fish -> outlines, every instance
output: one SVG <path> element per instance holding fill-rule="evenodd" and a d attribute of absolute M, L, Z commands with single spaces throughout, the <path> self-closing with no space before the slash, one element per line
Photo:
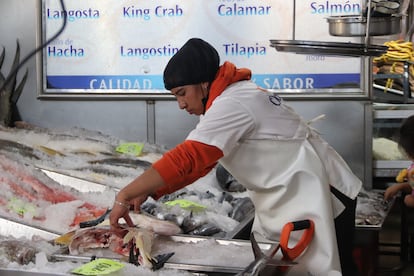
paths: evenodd
<path fill-rule="evenodd" d="M 127 177 L 127 175 L 126 175 L 120 171 L 116 170 L 112 170 L 104 167 L 98 167 L 95 165 L 88 167 L 82 167 L 73 169 L 76 171 L 89 173 L 92 172 L 99 175 L 109 176 L 117 178 Z"/>
<path fill-rule="evenodd" d="M 66 131 L 62 131 L 37 127 L 28 128 L 4 127 L 0 125 L 0 136 L 2 140 L 16 141 L 29 147 L 37 150 L 50 156 L 55 156 L 59 157 L 66 156 L 86 155 L 90 157 L 94 157 L 99 155 L 108 156 L 114 156 L 117 139 L 95 134 L 90 131 L 88 133 L 77 128 L 72 128 Z M 82 136 L 83 133 L 91 135 L 89 136 Z M 97 137 L 89 137 L 92 135 Z"/>
<path fill-rule="evenodd" d="M 74 196 L 66 192 L 53 189 L 49 187 L 34 176 L 27 172 L 25 168 L 18 164 L 18 163 L 3 157 L 5 156 L 0 156 L 0 168 L 12 176 L 21 183 L 27 185 L 19 185 L 11 178 L 6 180 L 10 186 L 11 184 L 16 191 L 17 192 L 22 194 L 28 199 L 33 200 L 38 199 L 42 199 L 54 203 L 69 201 L 76 199 Z"/>
<path fill-rule="evenodd" d="M 217 226 L 217 225 L 213 223 L 208 222 L 203 224 L 188 232 L 188 234 L 192 235 L 203 236 L 212 236 L 217 234 L 224 231 Z M 220 234 L 223 236 L 226 234 L 224 233 Z"/>
<path fill-rule="evenodd" d="M 173 252 L 153 256 L 152 251 L 153 244 L 155 239 L 157 238 L 157 234 L 150 230 L 143 228 L 134 227 L 130 227 L 126 229 L 128 230 L 127 234 L 123 237 L 123 242 L 130 245 L 129 262 L 133 264 L 142 266 L 153 270 L 157 270 L 163 267 L 165 263 L 175 253 Z"/>
<path fill-rule="evenodd" d="M 240 200 L 232 196 L 229 192 L 224 192 L 218 197 L 209 192 L 198 193 L 194 191 L 181 191 L 174 194 L 167 195 L 162 197 L 156 201 L 150 197 L 140 206 L 142 212 L 150 214 L 159 219 L 173 222 L 181 228 L 183 234 L 210 236 L 224 236 L 226 231 L 230 231 L 232 226 L 240 222 L 229 216 L 237 217 L 242 216 L 243 212 L 248 208 L 247 200 Z M 186 199 L 185 198 L 194 199 L 189 201 L 205 206 L 203 209 L 197 209 L 184 207 L 179 204 L 169 205 L 168 202 L 172 202 L 178 199 Z M 220 212 L 219 219 L 214 219 L 210 214 L 213 207 L 215 213 Z M 196 201 L 198 197 L 201 201 Z M 237 204 L 232 205 L 232 202 Z"/>
<path fill-rule="evenodd" d="M 170 221 L 162 220 L 150 215 L 141 213 L 130 213 L 131 218 L 136 227 L 145 229 L 153 232 L 159 235 L 163 235 L 168 236 L 176 235 L 182 233 L 181 228 L 175 223 Z"/>
<path fill-rule="evenodd" d="M 110 229 L 109 220 L 107 219 L 101 223 L 92 227 L 86 227 L 71 231 L 55 239 L 55 242 L 61 244 L 70 244 L 69 247 L 70 252 L 77 254 L 88 248 L 99 248 L 108 247 L 112 244 L 115 251 L 124 255 L 129 253 L 121 249 L 120 241 L 115 237 L 115 233 Z M 131 213 L 130 216 L 135 226 L 136 227 L 128 227 L 129 231 L 135 230 L 129 235 L 138 234 L 136 228 L 143 231 L 151 232 L 158 235 L 171 236 L 181 233 L 181 228 L 172 222 L 168 221 L 164 221 L 145 214 Z"/>
<path fill-rule="evenodd" d="M 118 158 L 112 157 L 114 158 L 108 158 L 97 160 L 92 160 L 88 161 L 88 163 L 93 164 L 104 164 L 117 166 L 132 167 L 132 168 L 141 167 L 145 169 L 151 167 L 152 163 L 144 160 L 128 158 Z"/>
<path fill-rule="evenodd" d="M 31 206 L 31 210 L 41 209 L 46 207 L 45 203 L 54 204 L 81 200 L 75 193 L 71 193 L 65 190 L 57 183 L 41 171 L 34 168 L 27 164 L 23 165 L 0 154 L 0 171 L 2 172 L 0 176 L 0 186 L 3 190 L 3 198 L 0 202 L 3 207 L 12 212 L 17 213 L 21 218 L 25 216 L 24 206 Z M 84 201 L 79 206 L 72 222 L 69 226 L 73 226 L 78 224 L 82 221 L 90 220 L 101 216 L 107 209 Z M 32 218 L 41 221 L 46 219 L 40 215 L 40 210 L 32 214 Z M 15 205 L 16 202 L 20 204 Z"/>
<path fill-rule="evenodd" d="M 21 265 L 26 265 L 35 260 L 35 256 L 39 251 L 38 249 L 27 242 L 23 240 L 13 239 L 6 239 L 4 240 L 0 240 L 0 256 L 4 256 L 9 262 L 15 262 Z"/>
<path fill-rule="evenodd" d="M 79 255 L 91 249 L 102 248 L 107 248 L 116 253 L 122 256 L 130 256 L 130 262 L 135 262 L 135 255 L 137 264 L 152 269 L 155 264 L 158 269 L 161 265 L 161 259 L 164 263 L 171 255 L 153 257 L 151 254 L 154 238 L 158 235 L 167 235 L 171 236 L 180 233 L 181 229 L 176 225 L 168 221 L 164 221 L 141 214 L 135 214 L 130 217 L 137 226 L 124 228 L 126 232 L 123 238 L 119 237 L 105 222 L 99 225 L 92 227 L 81 228 L 67 233 L 55 239 L 54 242 L 58 244 L 68 245 L 69 253 L 73 255 Z"/>
<path fill-rule="evenodd" d="M 67 233 L 55 239 L 55 243 L 60 244 L 68 244 L 69 253 L 73 255 L 79 255 L 91 249 L 104 248 L 108 248 L 112 251 L 123 256 L 129 256 L 129 249 L 124 243 L 122 238 L 118 236 L 115 232 L 111 230 L 109 226 L 95 226 L 97 227 L 81 228 Z"/>
<path fill-rule="evenodd" d="M 245 197 L 241 198 L 235 198 L 235 199 L 231 201 L 231 206 L 232 204 L 233 208 L 229 216 L 230 217 L 240 222 L 246 217 L 248 213 L 254 210 L 254 205 L 252 201 L 249 197 Z"/>
<path fill-rule="evenodd" d="M 222 165 L 218 164 L 216 168 L 216 178 L 220 186 L 224 191 L 233 192 L 242 192 L 246 191 L 246 188 L 235 179 Z"/>
<path fill-rule="evenodd" d="M 40 160 L 40 156 L 39 155 L 35 153 L 35 149 L 18 142 L 8 140 L 0 139 L 0 147 L 1 151 L 7 153 L 7 152 L 17 154 L 23 157 L 34 158 L 32 159 Z"/>
<path fill-rule="evenodd" d="M 205 216 L 195 216 L 191 210 L 187 210 L 182 208 L 178 205 L 170 206 L 163 203 L 155 200 L 149 197 L 140 207 L 142 213 L 144 213 L 161 221 L 171 222 L 176 225 L 180 228 L 182 233 L 186 234 L 202 224 L 206 223 L 205 222 Z"/>
<path fill-rule="evenodd" d="M 191 213 L 190 211 L 190 215 L 185 217 L 181 225 L 181 229 L 182 228 L 184 233 L 190 233 L 199 227 L 207 223 L 208 223 L 207 218 L 206 216 L 194 216 L 192 211 Z"/>
<path fill-rule="evenodd" d="M 129 227 L 126 234 L 123 239 L 124 244 L 130 243 L 132 241 L 133 246 L 131 249 L 131 251 L 135 249 L 138 250 L 138 255 L 137 260 L 138 264 L 144 267 L 153 269 L 153 263 L 157 261 L 152 257 L 151 253 L 153 242 L 154 242 L 155 234 L 153 231 L 143 228 Z"/>

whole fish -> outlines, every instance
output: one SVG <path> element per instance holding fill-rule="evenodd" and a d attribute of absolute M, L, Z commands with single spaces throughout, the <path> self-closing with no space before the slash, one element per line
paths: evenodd
<path fill-rule="evenodd" d="M 97 160 L 95 160 L 87 161 L 91 164 L 104 164 L 118 166 L 131 167 L 135 168 L 138 167 L 149 168 L 152 164 L 149 162 L 144 160 L 128 158 L 120 158 L 112 157 L 114 158 L 109 158 Z"/>
<path fill-rule="evenodd" d="M 36 150 L 28 146 L 24 145 L 24 144 L 9 140 L 0 139 L 0 150 L 6 154 L 18 154 L 19 156 L 40 160 L 40 158 L 37 153 L 36 155 Z"/>
<path fill-rule="evenodd" d="M 221 232 L 223 231 L 215 224 L 213 223 L 205 223 L 188 232 L 188 234 L 192 235 L 203 236 L 212 236 Z M 221 235 L 223 236 L 226 234 L 224 233 Z"/>
<path fill-rule="evenodd" d="M 110 169 L 106 167 L 98 165 L 93 165 L 89 166 L 76 168 L 73 169 L 76 171 L 87 174 L 88 172 L 92 172 L 97 175 L 101 175 L 108 176 L 112 177 L 117 178 L 127 177 L 127 175 L 122 172 L 118 170 L 112 169 Z"/>

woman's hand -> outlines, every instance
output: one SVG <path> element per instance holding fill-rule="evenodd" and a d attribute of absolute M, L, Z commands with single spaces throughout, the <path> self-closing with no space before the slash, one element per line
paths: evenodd
<path fill-rule="evenodd" d="M 124 219 L 128 226 L 133 227 L 134 225 L 129 215 L 130 205 L 129 203 L 123 201 L 117 200 L 115 200 L 115 201 L 109 216 L 111 230 L 113 230 L 117 235 L 122 236 L 126 233 L 125 232 L 124 228 L 119 224 L 119 219 L 122 218 Z"/>
<path fill-rule="evenodd" d="M 134 207 L 131 209 L 135 212 L 139 213 L 140 211 L 140 206 L 145 202 L 148 197 L 149 196 L 139 196 L 130 201 L 132 207 Z"/>
<path fill-rule="evenodd" d="M 404 202 L 407 207 L 414 208 L 414 196 L 411 194 L 409 194 L 405 196 L 404 201 Z"/>
<path fill-rule="evenodd" d="M 124 231 L 119 223 L 119 219 L 123 218 L 129 227 L 133 227 L 134 223 L 129 215 L 130 210 L 139 213 L 141 204 L 147 199 L 147 196 L 139 196 L 128 202 L 127 201 L 115 200 L 112 210 L 109 217 L 112 230 L 116 232 L 120 237 Z"/>
<path fill-rule="evenodd" d="M 121 236 L 125 231 L 119 223 L 119 219 L 123 218 L 129 227 L 133 227 L 134 225 L 129 213 L 131 209 L 137 212 L 139 212 L 141 204 L 147 199 L 148 195 L 152 193 L 164 185 L 163 179 L 157 171 L 151 167 L 145 171 L 139 176 L 118 192 L 111 212 L 109 217 L 111 229 Z"/>
<path fill-rule="evenodd" d="M 397 195 L 398 191 L 399 192 L 411 193 L 412 189 L 408 182 L 404 182 L 406 183 L 398 183 L 391 186 L 386 189 L 384 195 L 384 200 L 388 201 L 392 199 L 393 197 Z"/>

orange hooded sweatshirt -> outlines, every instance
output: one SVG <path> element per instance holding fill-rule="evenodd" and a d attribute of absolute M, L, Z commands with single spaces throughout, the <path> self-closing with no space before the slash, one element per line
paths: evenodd
<path fill-rule="evenodd" d="M 166 184 L 157 190 L 153 196 L 158 198 L 165 194 L 169 194 L 186 186 L 192 183 L 201 177 L 205 175 L 214 168 L 220 158 L 223 157 L 223 152 L 217 147 L 190 140 L 185 141 L 166 153 L 162 158 L 153 164 L 153 168 L 158 171 Z M 237 69 L 233 63 L 225 62 L 219 69 L 215 79 L 211 85 L 206 106 L 206 111 L 210 108 L 214 100 L 224 91 L 226 87 L 233 83 L 243 80 L 249 80 L 251 77 L 251 70 L 244 68 Z"/>

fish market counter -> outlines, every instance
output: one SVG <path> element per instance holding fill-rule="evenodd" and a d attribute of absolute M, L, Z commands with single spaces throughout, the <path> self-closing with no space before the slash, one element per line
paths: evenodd
<path fill-rule="evenodd" d="M 395 200 L 388 202 L 384 201 L 383 197 L 384 195 L 384 190 L 363 190 L 358 194 L 356 212 L 355 225 L 358 230 L 365 230 L 380 231 L 393 205 Z"/>
<path fill-rule="evenodd" d="M 243 238 L 249 235 L 253 218 L 253 211 L 233 232 L 229 232 L 230 238 L 221 238 L 180 235 L 158 238 L 153 246 L 153 254 L 158 255 L 174 252 L 173 256 L 165 263 L 163 268 L 155 272 L 154 275 L 192 275 L 232 275 L 242 270 L 253 258 L 253 254 L 250 241 Z M 383 202 L 383 190 L 372 190 L 370 191 L 361 191 L 357 199 L 356 228 L 356 241 L 354 255 L 363 275 L 376 275 L 378 268 L 379 234 L 394 202 Z M 43 255 L 36 257 L 36 262 L 19 266 L 12 266 L 0 267 L 0 275 L 25 275 L 29 276 L 46 275 L 69 275 L 71 270 L 96 258 L 109 258 L 121 261 L 125 266 L 121 271 L 113 274 L 118 276 L 145 273 L 150 276 L 152 272 L 128 263 L 122 258 L 107 250 L 102 250 L 75 256 L 65 251 L 55 250 L 48 251 L 46 250 Z M 25 233 L 28 238 L 39 236 L 47 240 L 52 240 L 60 235 L 56 233 L 52 233 L 38 227 L 34 227 L 7 219 L 0 219 L 2 234 Z M 271 248 L 275 245 L 271 243 L 259 243 L 263 250 Z"/>
<path fill-rule="evenodd" d="M 56 249 L 49 241 L 71 230 L 84 218 L 94 219 L 104 213 L 112 204 L 117 190 L 130 181 L 162 155 L 163 151 L 155 145 L 145 145 L 140 156 L 126 155 L 117 151 L 123 141 L 109 136 L 84 130 L 62 131 L 53 131 L 41 129 L 0 129 L 0 178 L 3 182 L 0 204 L 0 236 L 13 236 L 16 240 L 10 241 L 0 239 L 0 275 L 10 275 L 15 270 L 35 275 L 40 271 L 44 276 L 49 271 L 54 275 L 64 275 L 76 265 L 72 260 L 63 261 L 64 253 L 57 262 Z M 165 265 L 166 275 L 183 274 L 196 270 L 207 273 L 233 273 L 249 263 L 238 254 L 242 252 L 250 255 L 242 257 L 252 260 L 253 258 L 249 237 L 254 216 L 254 210 L 251 202 L 234 180 L 230 179 L 228 175 L 216 175 L 212 172 L 193 184 L 189 190 L 183 190 L 157 201 L 149 201 L 141 209 L 154 216 L 176 218 L 185 235 L 173 237 L 176 249 L 178 243 L 197 248 L 196 239 L 202 246 L 190 256 L 181 257 L 178 251 Z M 356 222 L 357 234 L 356 254 L 360 254 L 359 263 L 363 269 L 370 270 L 377 267 L 376 257 L 378 252 L 378 236 L 393 202 L 384 204 L 382 198 L 382 191 L 361 191 L 358 198 Z M 232 254 L 226 252 L 226 257 L 219 260 L 209 260 L 209 256 L 219 256 L 219 253 L 211 253 L 215 249 L 223 250 L 239 246 L 231 252 L 243 263 L 234 268 L 228 266 L 237 262 L 227 260 L 225 265 L 218 263 Z M 196 203 L 189 209 L 165 208 L 165 204 L 170 204 L 178 200 Z M 12 258 L 20 250 L 24 256 L 12 264 L 4 262 L 3 253 Z M 139 268 L 124 261 L 126 275 L 139 274 Z M 199 257 L 211 263 L 202 263 L 191 261 L 190 257 Z M 225 187 L 218 185 L 218 176 L 222 176 Z M 204 210 L 197 217 L 195 209 Z M 90 255 L 81 262 L 91 259 Z M 162 275 L 160 270 L 154 275 Z M 48 261 L 53 254 L 55 259 Z M 370 255 L 364 253 L 371 249 Z M 46 242 L 40 243 L 39 238 Z M 10 247 L 12 251 L 4 250 Z M 18 237 L 25 237 L 24 241 Z"/>
<path fill-rule="evenodd" d="M 40 128 L 0 128 L 0 182 L 2 189 L 0 205 L 0 275 L 11 274 L 4 271 L 15 270 L 41 274 L 66 275 L 76 264 L 72 261 L 57 261 L 55 238 L 77 230 L 81 222 L 95 220 L 102 216 L 112 205 L 117 191 L 131 181 L 162 156 L 164 149 L 157 145 L 133 143 L 133 155 L 131 151 L 131 144 L 114 137 L 98 132 L 75 128 L 67 130 L 51 130 Z M 213 171 L 184 189 L 158 200 L 148 200 L 140 210 L 157 218 L 174 222 L 192 242 L 195 235 L 222 243 L 226 241 L 244 248 L 247 244 L 250 249 L 242 251 L 252 255 L 250 243 L 239 234 L 248 233 L 252 223 L 254 211 L 250 200 L 235 182 L 228 179 L 228 175 L 224 177 L 225 189 L 217 183 L 215 172 Z M 168 266 L 174 264 L 182 268 L 184 264 L 198 266 L 188 260 L 177 262 L 178 252 L 165 265 L 166 275 L 185 274 L 191 268 L 177 269 L 174 274 Z M 148 271 L 136 271 L 142 268 L 123 262 L 130 273 L 124 275 L 150 274 Z M 202 254 L 211 251 L 203 248 L 193 257 L 204 256 L 203 260 L 209 260 Z M 203 264 L 203 270 L 211 270 L 214 265 Z M 176 202 L 191 203 L 190 206 L 182 206 Z M 220 274 L 226 269 L 221 266 Z M 156 275 L 162 275 L 161 269 Z M 139 147 L 139 154 L 134 151 Z M 222 247 L 216 245 L 213 249 Z"/>
<path fill-rule="evenodd" d="M 398 198 L 386 203 L 383 198 L 384 190 L 378 190 L 374 189 L 368 191 L 364 190 L 359 193 L 357 201 L 356 216 L 356 225 L 354 252 L 354 258 L 362 275 L 372 276 L 377 275 L 379 270 L 380 270 L 378 260 L 380 253 L 380 233 L 393 206 L 401 202 Z"/>

